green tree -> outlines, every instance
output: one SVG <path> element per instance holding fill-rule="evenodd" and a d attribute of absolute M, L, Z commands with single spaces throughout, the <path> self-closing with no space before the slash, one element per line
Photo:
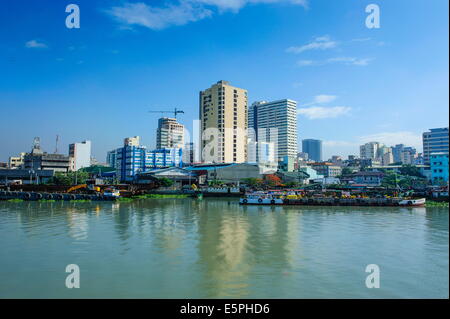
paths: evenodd
<path fill-rule="evenodd" d="M 418 167 L 411 165 L 402 165 L 402 166 L 399 170 L 402 175 L 419 177 L 423 177 L 424 176 L 420 173 L 420 169 Z"/>
<path fill-rule="evenodd" d="M 341 176 L 342 175 L 349 175 L 353 173 L 353 172 L 350 168 L 346 167 L 345 166 L 342 170 Z"/>
<path fill-rule="evenodd" d="M 163 187 L 170 187 L 174 184 L 173 180 L 170 179 L 165 177 L 161 177 L 163 178 L 159 178 L 160 185 Z"/>

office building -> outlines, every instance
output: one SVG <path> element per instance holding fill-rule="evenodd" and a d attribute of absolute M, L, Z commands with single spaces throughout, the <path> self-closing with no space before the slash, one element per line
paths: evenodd
<path fill-rule="evenodd" d="M 72 168 L 76 171 L 82 168 L 91 166 L 91 141 L 84 141 L 80 143 L 74 143 L 69 145 L 69 156 L 73 158 L 74 160 L 74 168 Z"/>
<path fill-rule="evenodd" d="M 307 153 L 310 160 L 312 160 L 316 162 L 321 162 L 322 160 L 322 142 L 321 140 L 313 139 L 305 139 L 303 140 L 302 141 L 302 151 L 303 153 Z"/>
<path fill-rule="evenodd" d="M 445 128 L 440 128 L 430 129 L 429 132 L 423 132 L 423 152 L 424 162 L 426 165 L 430 165 L 430 157 L 432 153 L 442 153 L 440 152 L 449 153 L 449 128 L 447 127 Z"/>
<path fill-rule="evenodd" d="M 163 117 L 158 120 L 156 147 L 157 149 L 168 148 L 184 148 L 184 126 L 176 121 L 176 119 L 172 118 Z"/>
<path fill-rule="evenodd" d="M 257 142 L 257 149 L 258 145 L 266 147 L 269 143 L 273 144 L 276 161 L 282 161 L 287 157 L 295 159 L 298 151 L 297 138 L 297 102 L 289 99 L 284 99 L 271 102 L 262 101 L 253 103 L 249 108 L 248 117 L 249 139 Z M 261 153 L 257 150 L 257 154 Z M 259 163 L 259 158 L 256 159 Z"/>
<path fill-rule="evenodd" d="M 211 87 L 199 93 L 200 101 L 200 124 L 201 158 L 203 162 L 212 163 L 242 163 L 247 161 L 247 108 L 248 104 L 247 91 L 243 89 L 231 86 L 229 82 L 225 81 L 219 81 Z"/>

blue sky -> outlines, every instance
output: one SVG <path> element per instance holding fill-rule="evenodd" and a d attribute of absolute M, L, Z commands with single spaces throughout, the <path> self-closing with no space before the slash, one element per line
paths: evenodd
<path fill-rule="evenodd" d="M 358 144 L 375 139 L 391 145 L 401 142 L 421 148 L 421 133 L 429 128 L 448 126 L 448 0 L 402 0 L 182 0 L 164 1 L 48 0 L 7 0 L 0 3 L 0 120 L 0 161 L 6 161 L 8 157 L 30 149 L 34 136 L 40 136 L 45 151 L 54 152 L 56 134 L 60 135 L 59 151 L 66 153 L 68 143 L 89 139 L 93 142 L 93 156 L 104 162 L 107 150 L 121 146 L 123 137 L 140 135 L 145 146 L 154 147 L 158 114 L 147 113 L 152 109 L 169 109 L 176 106 L 187 112 L 179 118 L 189 129 L 198 115 L 198 92 L 221 79 L 248 90 L 250 101 L 290 98 L 299 102 L 298 137 L 324 139 L 324 156 L 358 154 Z M 365 7 L 371 3 L 379 4 L 381 11 L 381 29 L 367 29 Z M 71 3 L 79 4 L 81 12 L 81 29 L 67 29 L 65 7 Z"/>

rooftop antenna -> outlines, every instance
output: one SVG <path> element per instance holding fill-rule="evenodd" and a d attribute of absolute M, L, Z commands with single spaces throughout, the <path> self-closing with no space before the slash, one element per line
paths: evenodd
<path fill-rule="evenodd" d="M 149 113 L 170 113 L 174 114 L 174 118 L 176 119 L 177 118 L 177 114 L 184 114 L 184 111 L 180 110 L 179 110 L 176 108 L 174 108 L 174 111 L 149 111 Z"/>

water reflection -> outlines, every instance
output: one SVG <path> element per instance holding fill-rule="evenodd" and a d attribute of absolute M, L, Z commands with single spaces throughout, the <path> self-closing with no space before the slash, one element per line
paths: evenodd
<path fill-rule="evenodd" d="M 306 297 L 348 297 L 371 296 L 355 276 L 369 259 L 391 268 L 384 276 L 390 280 L 381 293 L 389 297 L 409 296 L 406 290 L 416 293 L 415 297 L 443 295 L 448 287 L 448 209 L 353 207 L 289 207 L 239 206 L 236 201 L 227 199 L 156 199 L 127 202 L 95 202 L 91 203 L 49 202 L 0 203 L 0 233 L 3 250 L 0 250 L 0 279 L 8 289 L 16 289 L 18 296 L 25 287 L 17 283 L 5 269 L 17 271 L 18 276 L 23 275 L 17 266 L 25 260 L 36 265 L 40 270 L 50 268 L 47 256 L 52 257 L 51 262 L 64 263 L 68 260 L 80 260 L 95 282 L 96 297 L 115 297 L 210 298 L 287 298 Z M 40 277 L 30 282 L 40 292 L 42 284 L 50 278 Z M 412 278 L 427 283 L 420 287 L 414 282 L 408 282 Z M 113 277 L 117 290 L 109 289 Z M 332 292 L 341 291 L 337 296 Z"/>

